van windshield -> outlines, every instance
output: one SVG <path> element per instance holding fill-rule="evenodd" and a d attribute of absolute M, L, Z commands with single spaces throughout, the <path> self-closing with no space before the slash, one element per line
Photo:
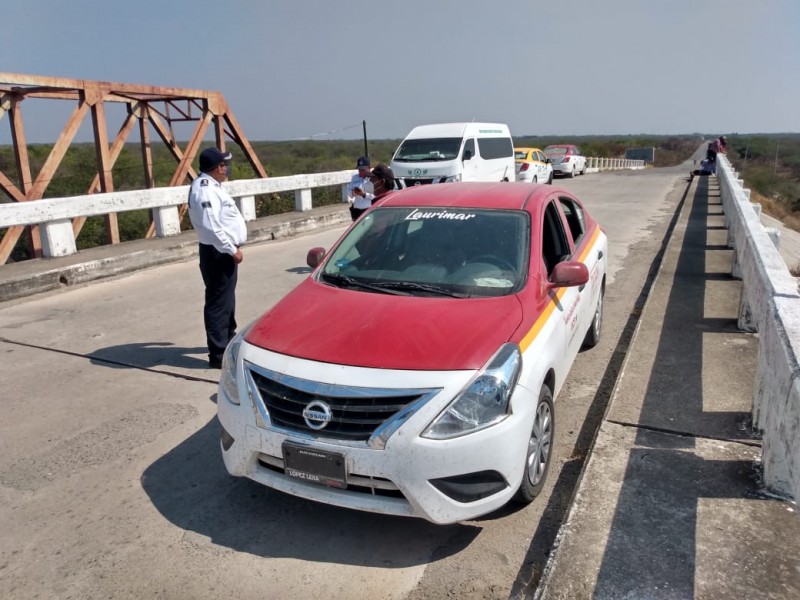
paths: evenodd
<path fill-rule="evenodd" d="M 448 161 L 457 159 L 461 146 L 462 138 L 427 138 L 423 139 L 410 139 L 404 140 L 394 156 L 394 161 L 409 162 Z"/>

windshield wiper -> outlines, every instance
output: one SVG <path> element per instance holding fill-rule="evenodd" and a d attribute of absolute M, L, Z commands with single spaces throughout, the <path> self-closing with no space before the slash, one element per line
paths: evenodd
<path fill-rule="evenodd" d="M 441 286 L 408 281 L 382 281 L 374 283 L 374 285 L 384 289 L 420 291 L 431 293 L 437 295 L 458 298 L 468 298 L 472 296 L 451 291 Z"/>
<path fill-rule="evenodd" d="M 388 289 L 353 278 L 345 275 L 334 273 L 327 273 L 323 272 L 321 276 L 324 280 L 330 283 L 335 284 L 339 287 L 355 287 L 385 294 L 408 296 L 412 294 L 393 289 Z"/>

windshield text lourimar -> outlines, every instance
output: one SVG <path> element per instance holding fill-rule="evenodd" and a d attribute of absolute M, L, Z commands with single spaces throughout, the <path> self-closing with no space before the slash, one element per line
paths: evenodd
<path fill-rule="evenodd" d="M 438 219 L 466 221 L 473 218 L 477 215 L 470 213 L 464 213 L 444 211 L 422 211 L 418 209 L 414 209 L 410 214 L 405 217 L 405 220 Z"/>

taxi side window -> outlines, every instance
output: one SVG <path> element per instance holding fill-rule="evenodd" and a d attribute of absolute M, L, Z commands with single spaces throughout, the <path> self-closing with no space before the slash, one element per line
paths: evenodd
<path fill-rule="evenodd" d="M 570 253 L 570 246 L 563 227 L 561 217 L 558 209 L 554 202 L 550 201 L 547 206 L 544 215 L 542 237 L 542 256 L 549 276 L 555 265 L 568 257 Z"/>
<path fill-rule="evenodd" d="M 577 247 L 585 234 L 585 221 L 582 207 L 572 200 L 565 197 L 560 197 L 559 201 L 567 221 L 575 246 Z"/>

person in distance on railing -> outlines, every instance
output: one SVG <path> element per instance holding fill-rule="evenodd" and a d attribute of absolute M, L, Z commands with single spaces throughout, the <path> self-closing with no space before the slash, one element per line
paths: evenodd
<path fill-rule="evenodd" d="M 716 162 L 717 154 L 722 153 L 726 153 L 727 149 L 727 144 L 726 137 L 723 135 L 709 143 L 707 149 L 707 154 L 706 159 L 708 162 L 710 169 L 709 169 L 712 174 L 716 174 Z"/>
<path fill-rule="evenodd" d="M 221 185 L 228 178 L 229 166 L 232 155 L 217 148 L 207 148 L 200 153 L 199 161 L 201 174 L 191 183 L 188 200 L 190 220 L 198 235 L 199 249 L 199 265 L 205 288 L 204 319 L 209 356 L 209 368 L 221 368 L 223 355 L 226 347 L 236 333 L 235 304 L 238 264 L 242 262 L 243 255 L 240 247 L 246 242 L 247 232 L 245 221 L 234 200 Z"/>
<path fill-rule="evenodd" d="M 368 156 L 363 156 L 357 159 L 357 173 L 353 175 L 347 188 L 348 200 L 350 204 L 350 212 L 353 222 L 371 206 L 370 202 L 366 197 L 367 194 L 372 194 L 372 184 L 370 180 L 370 160 Z"/>

